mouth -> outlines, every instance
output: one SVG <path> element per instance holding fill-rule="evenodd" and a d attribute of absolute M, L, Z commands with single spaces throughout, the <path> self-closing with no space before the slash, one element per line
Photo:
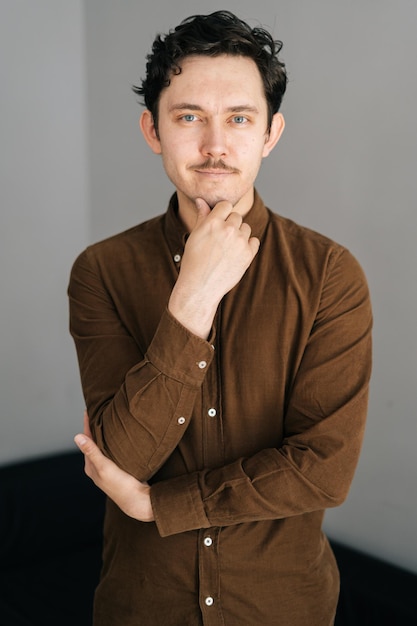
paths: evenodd
<path fill-rule="evenodd" d="M 227 170 L 221 169 L 223 170 L 202 169 L 194 169 L 195 172 L 202 175 L 218 177 L 231 175 L 237 172 L 231 170 Z"/>

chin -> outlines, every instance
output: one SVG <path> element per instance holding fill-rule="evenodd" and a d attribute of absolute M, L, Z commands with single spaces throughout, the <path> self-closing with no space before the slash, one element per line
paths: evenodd
<path fill-rule="evenodd" d="M 236 198 L 227 194 L 221 195 L 223 194 L 216 194 L 216 196 L 206 196 L 202 195 L 201 197 L 206 201 L 210 208 L 211 209 L 213 209 L 219 202 L 224 201 L 230 202 L 234 207 L 238 202 L 240 198 Z"/>

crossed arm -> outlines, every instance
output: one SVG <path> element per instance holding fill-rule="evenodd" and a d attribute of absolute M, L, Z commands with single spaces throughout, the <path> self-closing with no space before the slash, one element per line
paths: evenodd
<path fill-rule="evenodd" d="M 163 317 L 164 332 L 157 331 L 143 363 L 138 365 L 132 340 L 117 325 L 112 310 L 106 315 L 107 294 L 96 277 L 98 273 L 94 265 L 85 264 L 76 278 L 81 281 L 72 294 L 81 323 L 75 330 L 81 349 L 81 362 L 87 373 L 90 417 L 97 449 L 86 431 L 80 447 L 86 455 L 86 471 L 93 480 L 127 515 L 145 521 L 155 517 L 161 537 L 198 528 L 291 516 L 340 504 L 347 493 L 362 439 L 370 361 L 369 356 L 371 318 L 367 290 L 361 274 L 349 255 L 338 254 L 328 273 L 321 301 L 321 315 L 310 338 L 291 390 L 291 400 L 286 411 L 287 435 L 280 448 L 263 449 L 251 457 L 238 459 L 229 465 L 211 470 L 202 470 L 153 483 L 152 490 L 144 481 L 154 475 L 181 438 L 184 431 L 178 424 L 187 425 L 198 386 L 198 377 L 191 370 L 201 358 L 208 361 L 209 342 L 205 341 L 224 285 L 229 289 L 239 280 L 256 251 L 241 220 L 226 203 L 220 203 L 212 212 L 200 217 L 187 242 L 180 273 L 169 302 L 171 318 Z M 109 359 L 105 375 L 123 386 L 97 401 L 97 366 L 108 352 L 108 337 L 117 336 L 124 359 L 131 368 L 123 381 L 117 382 L 118 359 Z M 167 355 L 163 339 L 169 330 L 175 345 Z M 142 441 L 132 452 L 130 442 Z M 101 314 L 99 335 L 97 329 L 97 313 Z M 175 369 L 176 359 L 181 360 L 183 368 Z M 315 415 L 316 408 L 323 413 L 323 419 Z M 194 338 L 187 337 L 184 329 L 190 330 Z M 199 349 L 208 351 L 198 359 Z"/>
<path fill-rule="evenodd" d="M 237 284 L 257 253 L 259 246 L 259 240 L 251 236 L 250 228 L 237 213 L 233 212 L 233 206 L 228 202 L 220 202 L 212 212 L 206 202 L 200 199 L 196 203 L 196 223 L 187 244 L 187 254 L 184 254 L 180 275 L 171 294 L 169 305 L 170 313 L 186 328 L 197 336 L 206 339 L 209 334 L 218 305 L 223 296 Z M 136 479 L 103 454 L 92 438 L 87 411 L 84 415 L 84 433 L 76 435 L 74 440 L 85 456 L 85 472 L 102 491 L 116 503 L 123 512 L 135 519 L 146 522 L 154 520 L 149 485 Z"/>

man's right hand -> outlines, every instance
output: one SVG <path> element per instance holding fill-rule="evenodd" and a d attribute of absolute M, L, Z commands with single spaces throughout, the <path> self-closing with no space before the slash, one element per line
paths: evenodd
<path fill-rule="evenodd" d="M 168 307 L 173 316 L 183 325 L 195 334 L 205 339 L 208 337 L 218 305 L 225 294 L 238 283 L 258 252 L 260 241 L 255 237 L 251 237 L 251 229 L 243 220 L 241 215 L 233 211 L 233 205 L 227 201 L 221 201 L 212 210 L 204 200 L 197 198 L 196 205 L 198 213 L 196 224 L 189 237 L 184 251 L 180 273 L 171 295 Z"/>

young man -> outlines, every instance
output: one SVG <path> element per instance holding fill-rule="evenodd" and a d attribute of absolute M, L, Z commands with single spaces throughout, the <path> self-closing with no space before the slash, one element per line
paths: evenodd
<path fill-rule="evenodd" d="M 189 18 L 164 37 L 158 37 L 148 58 L 146 79 L 137 91 L 147 104 L 139 125 L 150 148 L 162 157 L 165 170 L 176 189 L 165 214 L 88 248 L 75 262 L 70 280 L 71 330 L 76 344 L 89 422 L 76 440 L 86 457 L 86 471 L 109 496 L 106 513 L 102 576 L 95 597 L 95 626 L 172 625 L 247 626 L 323 626 L 333 624 L 338 596 L 338 573 L 334 557 L 321 529 L 324 510 L 344 502 L 359 455 L 364 426 L 370 370 L 371 312 L 366 281 L 355 259 L 343 247 L 268 210 L 253 187 L 261 162 L 276 145 L 285 125 L 279 108 L 286 86 L 285 66 L 278 59 L 279 46 L 264 29 L 252 29 L 227 11 Z"/>

